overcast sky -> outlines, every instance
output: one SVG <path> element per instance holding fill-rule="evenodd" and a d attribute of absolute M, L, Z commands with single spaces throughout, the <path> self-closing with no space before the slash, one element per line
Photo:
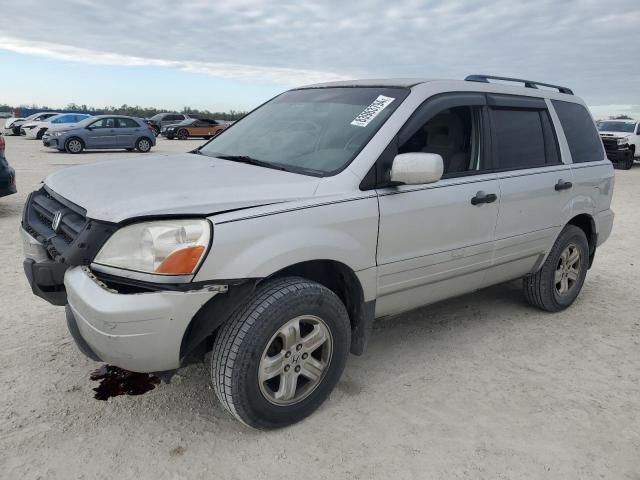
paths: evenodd
<path fill-rule="evenodd" d="M 625 112 L 640 116 L 640 0 L 581 1 L 539 0 L 534 2 L 502 0 L 394 1 L 306 1 L 207 0 L 187 1 L 138 0 L 118 1 L 59 0 L 52 4 L 34 0 L 0 0 L 0 103 L 37 103 L 60 107 L 70 101 L 98 106 L 123 103 L 176 108 L 249 109 L 290 86 L 332 79 L 394 77 L 463 78 L 470 73 L 487 73 L 526 78 L 569 86 L 593 108 L 597 116 Z"/>

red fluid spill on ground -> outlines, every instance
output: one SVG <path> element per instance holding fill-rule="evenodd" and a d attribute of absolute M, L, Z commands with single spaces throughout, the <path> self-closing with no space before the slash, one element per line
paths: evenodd
<path fill-rule="evenodd" d="M 139 395 L 154 389 L 156 385 L 160 385 L 160 379 L 153 375 L 145 373 L 138 373 L 129 371 L 110 365 L 104 365 L 91 373 L 90 379 L 94 381 L 100 381 L 100 385 L 92 390 L 96 391 L 94 398 L 101 400 L 106 400 L 111 397 L 122 395 Z"/>

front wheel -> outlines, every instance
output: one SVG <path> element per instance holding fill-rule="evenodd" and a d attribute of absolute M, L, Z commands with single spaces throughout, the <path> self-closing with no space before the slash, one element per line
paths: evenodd
<path fill-rule="evenodd" d="M 44 134 L 47 130 L 48 129 L 42 129 L 37 132 L 36 137 L 37 140 L 41 140 L 43 138 Z"/>
<path fill-rule="evenodd" d="M 81 139 L 74 137 L 68 139 L 65 143 L 65 151 L 72 154 L 77 154 L 82 152 L 84 148 L 84 144 Z"/>
<path fill-rule="evenodd" d="M 589 264 L 589 245 L 584 231 L 575 225 L 567 225 L 560 234 L 546 260 L 538 272 L 527 276 L 523 280 L 523 286 L 526 300 L 532 305 L 550 312 L 558 312 L 570 306 L 575 300 L 580 292 L 584 282 Z"/>
<path fill-rule="evenodd" d="M 185 129 L 180 129 L 177 133 L 177 138 L 180 140 L 186 140 L 189 136 L 189 134 L 187 130 Z"/>
<path fill-rule="evenodd" d="M 246 425 L 261 429 L 279 428 L 298 422 L 309 415 L 323 403 L 339 380 L 345 365 L 350 345 L 350 324 L 348 314 L 341 300 L 331 291 L 317 283 L 296 276 L 268 281 L 258 287 L 246 304 L 240 307 L 218 333 L 213 349 L 212 362 L 212 380 L 217 397 L 229 412 Z"/>
<path fill-rule="evenodd" d="M 150 151 L 152 145 L 150 140 L 146 137 L 142 137 L 137 140 L 135 148 L 141 153 L 145 153 Z"/>

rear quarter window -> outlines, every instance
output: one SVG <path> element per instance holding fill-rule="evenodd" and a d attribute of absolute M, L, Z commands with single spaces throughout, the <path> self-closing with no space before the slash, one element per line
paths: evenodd
<path fill-rule="evenodd" d="M 575 103 L 556 100 L 552 100 L 553 105 L 560 120 L 570 151 L 573 163 L 580 163 L 598 161 L 604 160 L 605 156 L 603 145 L 594 123 L 588 111 L 583 105 Z"/>

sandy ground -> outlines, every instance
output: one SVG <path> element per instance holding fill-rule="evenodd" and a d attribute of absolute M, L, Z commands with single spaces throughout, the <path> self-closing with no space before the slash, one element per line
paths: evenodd
<path fill-rule="evenodd" d="M 127 478 L 154 479 L 192 478 L 251 479 L 275 478 L 336 479 L 485 478 L 640 479 L 640 314 L 638 240 L 640 233 L 640 164 L 630 171 L 617 171 L 614 206 L 617 216 L 613 235 L 599 252 L 581 295 L 572 309 L 552 316 L 525 305 L 518 282 L 499 286 L 377 323 L 367 355 L 350 358 L 343 378 L 329 400 L 309 419 L 288 429 L 267 433 L 250 430 L 231 418 L 216 402 L 208 377 L 208 364 L 185 368 L 175 382 L 138 397 L 118 397 L 105 402 L 94 400 L 89 373 L 99 365 L 82 356 L 66 331 L 61 308 L 51 306 L 31 294 L 22 271 L 22 257 L 18 229 L 21 207 L 27 195 L 46 174 L 69 165 L 134 155 L 118 152 L 69 155 L 46 150 L 39 142 L 7 136 L 7 157 L 17 171 L 19 194 L 0 199 L 0 367 L 0 478 L 15 479 Z M 201 142 L 160 141 L 155 153 L 187 151 Z"/>

